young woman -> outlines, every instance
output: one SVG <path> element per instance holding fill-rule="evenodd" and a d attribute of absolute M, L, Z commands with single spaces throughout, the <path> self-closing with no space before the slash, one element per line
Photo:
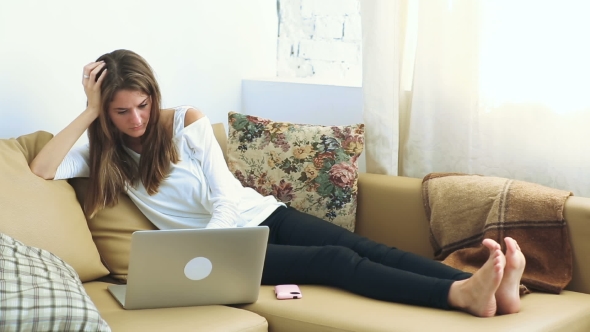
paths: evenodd
<path fill-rule="evenodd" d="M 265 225 L 271 229 L 262 280 L 263 284 L 275 285 L 288 283 L 330 285 L 376 299 L 446 309 L 454 308 L 482 317 L 519 312 L 520 308 L 519 285 L 525 264 L 524 257 L 514 239 L 505 238 L 506 254 L 502 253 L 500 245 L 489 238 L 482 242 L 489 250 L 489 260 L 473 275 L 449 267 L 439 262 L 377 243 L 320 219 L 287 207 L 271 196 L 263 196 L 249 188 L 244 188 L 228 169 L 207 117 L 199 110 L 187 106 L 161 110 L 161 98 L 159 88 L 149 64 L 136 53 L 124 49 L 105 54 L 84 67 L 82 83 L 88 100 L 86 109 L 43 148 L 30 165 L 32 172 L 46 179 L 62 179 L 76 177 L 89 177 L 88 193 L 84 208 L 86 215 L 91 218 L 102 208 L 116 204 L 119 192 L 126 192 L 138 207 L 154 225 L 161 229 L 182 228 L 215 228 Z M 89 138 L 88 145 L 72 148 L 74 144 L 87 129 Z"/>

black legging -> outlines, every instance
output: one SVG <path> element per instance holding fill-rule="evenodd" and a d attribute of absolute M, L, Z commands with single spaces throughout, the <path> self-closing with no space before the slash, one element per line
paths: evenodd
<path fill-rule="evenodd" d="M 269 227 L 270 231 L 269 240 L 261 284 L 274 285 L 290 283 L 299 284 L 317 284 L 338 287 L 367 297 L 394 302 L 448 309 L 448 294 L 451 284 L 455 281 L 469 278 L 471 274 L 452 268 L 437 261 L 377 243 L 319 218 L 298 211 L 292 208 L 279 208 L 261 224 Z"/>

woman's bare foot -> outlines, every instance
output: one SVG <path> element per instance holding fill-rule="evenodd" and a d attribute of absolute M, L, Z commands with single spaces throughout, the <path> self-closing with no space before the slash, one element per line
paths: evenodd
<path fill-rule="evenodd" d="M 526 263 L 525 258 L 520 249 L 517 242 L 513 239 L 507 236 L 504 240 L 506 244 L 506 266 L 505 266 L 503 278 L 496 292 L 497 310 L 497 314 L 508 314 L 520 312 L 520 297 L 519 290 L 520 282 Z"/>
<path fill-rule="evenodd" d="M 451 307 L 457 308 L 479 317 L 490 317 L 495 315 L 497 310 L 495 294 L 502 280 L 506 263 L 506 259 L 499 244 L 493 240 L 489 239 L 484 239 L 483 244 L 489 249 L 489 257 L 485 264 L 469 279 L 454 282 L 451 286 L 449 293 L 448 300 Z"/>

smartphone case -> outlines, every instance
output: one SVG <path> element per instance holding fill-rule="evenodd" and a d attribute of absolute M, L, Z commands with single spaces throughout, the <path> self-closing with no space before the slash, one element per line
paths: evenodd
<path fill-rule="evenodd" d="M 302 294 L 298 286 L 293 284 L 286 284 L 284 285 L 278 285 L 274 288 L 277 299 L 298 299 L 302 298 Z"/>

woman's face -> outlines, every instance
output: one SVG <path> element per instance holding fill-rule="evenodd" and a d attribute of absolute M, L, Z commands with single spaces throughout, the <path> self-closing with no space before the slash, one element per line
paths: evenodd
<path fill-rule="evenodd" d="M 150 118 L 151 102 L 150 96 L 140 91 L 130 90 L 118 90 L 109 106 L 108 114 L 112 122 L 118 130 L 131 138 L 140 138 L 145 132 Z"/>

